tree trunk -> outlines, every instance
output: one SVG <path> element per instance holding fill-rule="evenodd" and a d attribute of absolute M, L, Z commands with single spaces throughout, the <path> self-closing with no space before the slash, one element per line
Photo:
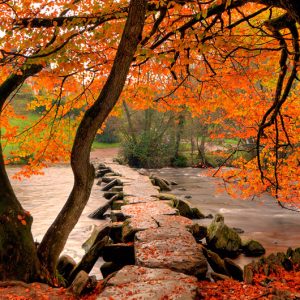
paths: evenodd
<path fill-rule="evenodd" d="M 142 35 L 146 11 L 147 0 L 131 0 L 129 7 L 129 11 L 128 16 L 111 72 L 97 100 L 86 112 L 78 128 L 74 142 L 71 155 L 71 164 L 74 175 L 74 185 L 70 195 L 62 210 L 45 235 L 38 249 L 38 255 L 42 264 L 54 275 L 58 258 L 63 249 L 69 234 L 77 222 L 89 198 L 94 178 L 94 169 L 90 162 L 90 154 L 91 146 L 97 131 L 113 108 L 119 97 L 125 83 L 129 68 Z"/>
<path fill-rule="evenodd" d="M 39 279 L 40 272 L 36 249 L 31 232 L 32 218 L 22 207 L 17 199 L 12 187 L 5 169 L 2 147 L 0 142 L 0 229 L 0 281 L 7 280 L 19 280 L 27 282 Z M 19 87 L 28 77 L 37 73 L 42 69 L 41 66 L 32 65 L 19 75 L 15 74 L 10 75 L 0 86 L 0 140 L 1 142 L 1 118 L 2 112 L 5 102 L 13 91 Z"/>

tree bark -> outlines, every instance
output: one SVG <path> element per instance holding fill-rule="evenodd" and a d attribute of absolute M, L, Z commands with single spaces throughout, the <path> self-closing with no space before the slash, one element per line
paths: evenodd
<path fill-rule="evenodd" d="M 90 162 L 90 154 L 91 146 L 97 131 L 115 105 L 120 95 L 126 80 L 126 78 L 138 44 L 141 39 L 145 19 L 147 0 L 131 0 L 129 7 L 129 11 L 128 16 L 122 36 L 110 74 L 99 96 L 96 101 L 86 112 L 78 128 L 74 142 L 71 155 L 71 165 L 74 175 L 74 184 L 70 195 L 62 210 L 46 233 L 38 249 L 38 255 L 42 264 L 54 276 L 56 265 L 59 255 L 63 249 L 69 234 L 77 222 L 89 198 L 94 178 L 94 169 Z"/>
<path fill-rule="evenodd" d="M 9 280 L 18 280 L 27 282 L 37 280 L 40 272 L 36 249 L 31 232 L 32 217 L 24 210 L 17 199 L 9 180 L 5 167 L 1 141 L 0 143 L 0 229 L 0 281 Z M 1 116 L 5 102 L 13 91 L 17 89 L 27 78 L 39 72 L 43 68 L 40 66 L 32 65 L 19 75 L 15 74 L 10 75 L 0 86 L 0 142 L 1 140 Z"/>

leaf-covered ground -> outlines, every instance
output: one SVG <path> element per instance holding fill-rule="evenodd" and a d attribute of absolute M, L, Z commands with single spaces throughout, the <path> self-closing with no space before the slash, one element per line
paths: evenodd
<path fill-rule="evenodd" d="M 254 284 L 247 284 L 233 280 L 228 280 L 215 282 L 199 281 L 199 299 L 208 300 L 254 300 L 258 299 L 265 300 L 269 299 L 276 300 L 295 300 L 300 299 L 300 271 L 294 271 L 288 272 L 282 269 L 280 269 L 274 274 L 267 276 L 260 274 L 255 275 L 254 280 Z M 0 283 L 0 300 L 73 300 L 78 299 L 68 293 L 67 289 L 59 288 L 52 288 L 46 285 L 37 283 L 29 284 L 18 283 L 10 284 L 5 287 L 5 283 Z M 81 300 L 95 300 L 102 289 L 102 285 L 100 281 L 97 288 L 90 294 L 80 297 Z M 124 299 L 114 299 L 117 300 L 126 300 Z"/>

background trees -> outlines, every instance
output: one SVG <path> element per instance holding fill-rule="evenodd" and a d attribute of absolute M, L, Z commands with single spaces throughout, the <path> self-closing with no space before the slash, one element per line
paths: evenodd
<path fill-rule="evenodd" d="M 299 116 L 299 105 L 297 85 L 297 72 L 299 57 L 298 26 L 300 11 L 296 0 L 284 1 L 251 1 L 233 0 L 208 2 L 194 1 L 152 1 L 132 0 L 130 5 L 125 1 L 68 1 L 64 0 L 52 2 L 22 0 L 17 2 L 2 0 L 0 4 L 1 14 L 0 67 L 0 101 L 2 142 L 11 143 L 18 139 L 22 141 L 19 154 L 29 157 L 28 166 L 23 169 L 22 174 L 36 173 L 49 162 L 56 162 L 69 156 L 74 174 L 74 187 L 63 210 L 49 230 L 35 253 L 30 229 L 31 217 L 23 209 L 15 197 L 5 171 L 3 153 L 0 147 L 1 220 L 0 225 L 1 279 L 15 278 L 27 281 L 43 276 L 55 277 L 56 262 L 70 231 L 76 223 L 89 196 L 93 177 L 93 169 L 89 162 L 89 154 L 95 134 L 115 105 L 120 95 L 131 107 L 144 110 L 155 107 L 161 112 L 172 111 L 180 113 L 183 107 L 192 115 L 222 128 L 219 136 L 240 139 L 233 152 L 248 151 L 242 144 L 254 140 L 256 153 L 247 158 L 238 156 L 234 165 L 239 168 L 221 173 L 226 182 L 243 188 L 245 195 L 262 193 L 267 190 L 281 201 L 296 202 L 299 198 Z M 33 126 L 22 129 L 24 134 L 20 136 L 17 127 L 9 121 L 16 116 L 10 103 L 18 89 L 27 80 L 34 91 L 35 99 L 28 105 L 33 111 L 41 107 L 42 114 Z M 19 236 L 23 237 L 16 245 L 13 241 Z M 24 258 L 30 267 L 25 269 Z M 178 130 L 177 141 L 182 136 Z"/>

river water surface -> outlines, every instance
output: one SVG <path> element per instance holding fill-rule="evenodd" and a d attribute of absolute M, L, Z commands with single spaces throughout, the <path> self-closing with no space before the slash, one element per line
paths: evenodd
<path fill-rule="evenodd" d="M 205 214 L 223 213 L 226 223 L 230 226 L 243 229 L 242 238 L 253 238 L 261 242 L 265 247 L 268 253 L 272 251 L 284 251 L 289 247 L 300 247 L 300 213 L 290 211 L 280 208 L 272 198 L 268 196 L 253 201 L 233 200 L 226 194 L 217 194 L 215 190 L 219 180 L 204 176 L 205 170 L 189 168 L 180 169 L 166 168 L 158 170 L 152 170 L 152 172 L 171 180 L 175 180 L 178 184 L 172 192 L 183 197 L 187 196 L 192 197 L 188 200 Z M 34 240 L 40 241 L 64 204 L 72 188 L 73 180 L 71 168 L 67 165 L 49 167 L 43 176 L 34 176 L 22 181 L 12 180 L 13 187 L 24 208 L 30 212 L 34 218 L 32 229 Z M 99 224 L 104 221 L 89 219 L 88 215 L 106 201 L 103 197 L 99 187 L 95 183 L 89 201 L 78 223 L 72 232 L 64 249 L 64 253 L 69 254 L 78 262 L 84 253 L 81 245 L 88 237 L 93 225 Z M 92 272 L 100 277 L 99 267 L 102 262 L 101 259 Z M 10 178 L 19 168 L 9 167 L 8 171 Z M 240 256 L 239 262 L 242 266 L 249 260 Z M 210 218 L 198 221 L 206 225 L 210 223 Z"/>

